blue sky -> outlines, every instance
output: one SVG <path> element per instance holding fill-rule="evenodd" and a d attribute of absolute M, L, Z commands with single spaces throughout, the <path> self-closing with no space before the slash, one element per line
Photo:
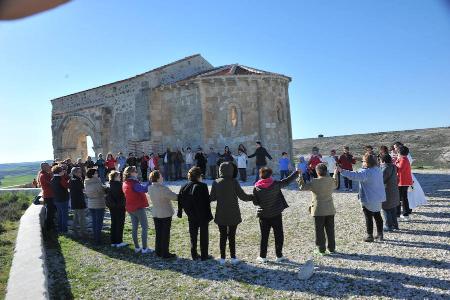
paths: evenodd
<path fill-rule="evenodd" d="M 0 162 L 31 161 L 52 158 L 50 99 L 129 77 L 192 54 L 200 53 L 214 65 L 238 63 L 291 76 L 290 94 L 293 134 L 295 138 L 316 137 L 319 133 L 326 136 L 443 126 L 450 126 L 450 6 L 448 1 L 431 0 L 339 1 L 300 0 L 296 1 L 102 1 L 77 0 L 53 10 L 17 21 L 0 22 Z"/>

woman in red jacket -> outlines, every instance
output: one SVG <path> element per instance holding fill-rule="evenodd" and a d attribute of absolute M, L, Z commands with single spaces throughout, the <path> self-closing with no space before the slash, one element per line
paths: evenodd
<path fill-rule="evenodd" d="M 408 188 L 413 185 L 413 181 L 412 176 L 410 163 L 407 157 L 409 153 L 409 149 L 405 146 L 401 146 L 399 149 L 399 157 L 396 162 L 397 170 L 398 184 L 400 196 L 400 201 L 402 202 L 403 212 L 401 219 L 405 220 L 409 220 L 410 209 L 408 199 Z"/>
<path fill-rule="evenodd" d="M 130 216 L 132 224 L 132 236 L 135 248 L 135 253 L 141 252 L 144 254 L 151 252 L 151 250 L 147 248 L 147 242 L 148 222 L 145 208 L 149 206 L 146 194 L 148 191 L 149 182 L 141 184 L 137 178 L 138 174 L 135 166 L 130 166 L 125 169 L 123 174 L 124 178 L 123 189 L 126 201 L 125 208 Z M 142 247 L 141 249 L 138 239 L 138 227 L 140 223 L 142 231 L 141 233 Z"/>
<path fill-rule="evenodd" d="M 54 204 L 54 194 L 50 183 L 53 176 L 50 165 L 47 162 L 41 163 L 41 169 L 38 175 L 38 186 L 40 186 L 42 190 L 42 197 L 44 200 L 44 205 L 46 210 L 45 219 L 45 229 L 50 230 L 55 228 L 54 220 L 56 212 L 56 207 Z"/>
<path fill-rule="evenodd" d="M 105 161 L 106 173 L 106 178 L 108 178 L 110 172 L 114 170 L 116 170 L 116 165 L 117 161 L 112 154 L 113 153 L 108 153 L 107 156 L 106 163 Z"/>

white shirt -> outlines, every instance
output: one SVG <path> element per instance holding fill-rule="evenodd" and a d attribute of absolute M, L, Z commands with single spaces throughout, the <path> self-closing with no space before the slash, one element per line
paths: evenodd
<path fill-rule="evenodd" d="M 326 163 L 327 167 L 329 173 L 333 173 L 336 167 L 336 161 L 334 157 L 330 156 L 324 156 L 323 155 L 322 160 Z"/>
<path fill-rule="evenodd" d="M 246 168 L 247 166 L 247 155 L 244 153 L 240 154 L 242 155 L 234 156 L 233 154 L 233 158 L 237 161 L 237 167 L 240 169 Z"/>

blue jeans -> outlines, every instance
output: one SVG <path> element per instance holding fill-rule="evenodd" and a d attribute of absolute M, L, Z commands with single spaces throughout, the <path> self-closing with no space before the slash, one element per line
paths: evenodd
<path fill-rule="evenodd" d="M 389 228 L 390 229 L 398 229 L 397 212 L 397 207 L 396 207 L 386 210 L 383 209 L 383 211 L 385 222 L 385 226 Z"/>
<path fill-rule="evenodd" d="M 281 180 L 288 177 L 289 175 L 289 171 L 287 170 L 280 170 L 280 180 Z"/>
<path fill-rule="evenodd" d="M 256 165 L 256 172 L 255 183 L 260 179 L 259 176 L 259 170 L 264 167 L 266 166 L 264 165 Z"/>
<path fill-rule="evenodd" d="M 68 220 L 68 211 L 69 201 L 66 201 L 60 202 L 55 199 L 54 204 L 55 205 L 57 209 L 57 213 L 58 231 L 60 233 L 66 233 L 68 230 L 68 224 L 67 226 Z"/>
<path fill-rule="evenodd" d="M 103 225 L 103 222 L 105 210 L 106 209 L 103 208 L 99 209 L 89 209 L 91 215 L 92 221 L 92 225 L 94 240 L 97 244 L 101 242 L 101 233 Z"/>
<path fill-rule="evenodd" d="M 100 179 L 102 183 L 105 183 L 106 179 L 106 169 L 104 168 L 98 168 L 98 174 Z"/>

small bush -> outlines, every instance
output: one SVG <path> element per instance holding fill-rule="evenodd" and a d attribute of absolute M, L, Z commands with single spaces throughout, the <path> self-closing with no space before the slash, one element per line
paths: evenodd
<path fill-rule="evenodd" d="M 28 195 L 18 193 L 20 194 L 8 194 L 0 195 L 0 219 L 2 223 L 8 221 L 15 221 L 19 220 L 22 215 L 24 210 L 26 210 L 32 201 L 32 197 Z M 1 227 L 0 230 L 1 232 Z"/>

